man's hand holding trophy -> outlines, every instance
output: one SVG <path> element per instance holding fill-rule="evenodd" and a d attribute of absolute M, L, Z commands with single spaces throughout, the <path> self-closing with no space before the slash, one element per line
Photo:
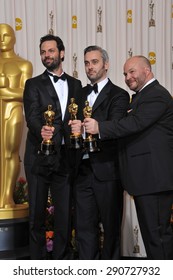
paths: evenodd
<path fill-rule="evenodd" d="M 81 132 L 75 132 L 70 135 L 70 148 L 74 149 L 78 149 L 82 148 L 82 137 Z M 78 106 L 75 102 L 75 98 L 71 98 L 71 103 L 68 108 L 69 112 L 71 116 L 71 121 L 77 120 Z"/>
<path fill-rule="evenodd" d="M 55 145 L 53 140 L 51 139 L 53 134 L 54 129 L 53 124 L 55 116 L 55 112 L 53 111 L 52 110 L 52 105 L 48 105 L 48 110 L 44 112 L 44 116 L 46 123 L 42 130 L 44 130 L 44 133 L 43 131 L 40 133 L 44 134 L 44 138 L 41 144 L 41 153 L 45 155 L 49 155 L 54 154 L 56 153 L 55 149 Z"/>
<path fill-rule="evenodd" d="M 70 137 L 71 139 L 71 141 L 76 134 L 76 136 L 80 135 L 82 143 L 82 146 L 80 141 L 80 148 L 82 148 L 87 152 L 96 152 L 100 151 L 100 148 L 98 147 L 98 143 L 96 138 L 90 133 L 89 134 L 86 130 L 85 124 L 87 124 L 88 127 L 88 122 L 93 121 L 91 120 L 96 121 L 90 117 L 92 117 L 92 107 L 90 106 L 88 101 L 85 101 L 85 106 L 83 110 L 84 121 L 83 123 L 75 118 L 72 121 L 72 116 L 69 124 L 70 126 L 71 124 L 71 129 L 72 133 Z M 71 147 L 75 148 L 75 144 Z M 82 138 L 81 134 L 82 135 L 83 133 L 84 137 Z M 70 142 L 73 143 L 73 141 Z M 69 111 L 70 113 L 70 110 Z M 76 115 L 75 116 L 76 118 Z"/>
<path fill-rule="evenodd" d="M 98 143 L 96 138 L 90 133 L 89 133 L 86 131 L 86 138 L 84 140 L 84 149 L 88 152 L 96 152 L 100 151 L 100 148 L 98 147 Z M 85 123 L 86 123 L 88 118 L 90 119 L 92 116 L 92 108 L 93 107 L 89 106 L 89 102 L 87 101 L 85 101 L 85 106 L 83 110 L 83 114 L 85 119 L 84 120 L 84 126 L 85 128 Z M 86 128 L 84 129 L 86 130 Z"/>

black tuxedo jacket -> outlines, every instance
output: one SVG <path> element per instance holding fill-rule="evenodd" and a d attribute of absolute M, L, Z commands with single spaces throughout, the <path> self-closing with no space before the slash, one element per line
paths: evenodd
<path fill-rule="evenodd" d="M 43 74 L 27 80 L 25 85 L 24 94 L 24 106 L 26 122 L 27 122 L 28 132 L 26 144 L 25 160 L 25 164 L 33 164 L 33 159 L 32 154 L 36 155 L 42 141 L 41 133 L 41 129 L 43 125 L 45 125 L 44 113 L 47 109 L 48 105 L 52 105 L 52 109 L 55 113 L 55 118 L 53 126 L 55 127 L 54 135 L 52 139 L 55 143 L 57 151 L 59 150 L 62 142 L 62 138 L 64 136 L 65 144 L 69 145 L 70 128 L 68 124 L 70 117 L 68 110 L 68 106 L 72 97 L 76 98 L 80 93 L 82 86 L 80 81 L 66 74 L 68 86 L 68 100 L 64 119 L 62 122 L 62 117 L 60 103 L 57 94 L 51 81 L 46 71 Z"/>
<path fill-rule="evenodd" d="M 120 163 L 121 175 L 123 183 L 123 187 L 132 195 L 139 195 L 148 194 L 165 191 L 173 190 L 173 101 L 172 97 L 166 89 L 160 85 L 158 81 L 156 80 L 147 86 L 133 99 L 127 112 L 127 116 L 120 120 L 119 121 L 115 120 L 104 122 L 99 122 L 99 129 L 102 140 L 115 139 L 120 138 L 123 149 L 121 150 Z"/>
<path fill-rule="evenodd" d="M 129 94 L 123 89 L 115 85 L 109 80 L 108 82 L 101 91 L 98 96 L 93 106 L 92 111 L 92 118 L 96 119 L 97 121 L 101 121 L 117 119 L 117 120 L 123 117 L 126 113 L 129 102 Z M 105 181 L 114 180 L 119 178 L 118 165 L 118 140 L 112 140 L 100 141 L 98 134 L 93 136 L 98 139 L 99 142 L 100 152 L 90 153 L 89 158 L 90 156 L 90 162 L 92 166 L 93 171 L 98 180 Z M 87 99 L 87 87 L 88 86 L 84 87 L 81 95 L 81 99 L 79 102 L 79 117 L 82 121 L 84 119 L 83 114 L 83 109 L 85 106 L 85 102 Z"/>

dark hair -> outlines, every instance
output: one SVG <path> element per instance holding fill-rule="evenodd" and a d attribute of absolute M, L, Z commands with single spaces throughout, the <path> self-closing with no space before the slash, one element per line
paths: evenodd
<path fill-rule="evenodd" d="M 43 42 L 48 41 L 56 41 L 58 50 L 60 51 L 58 52 L 65 51 L 65 48 L 63 42 L 60 37 L 52 35 L 53 34 L 48 34 L 40 38 L 40 43 L 39 47 L 41 51 L 41 46 Z M 63 62 L 64 58 L 64 56 L 62 59 Z"/>
<path fill-rule="evenodd" d="M 100 52 L 104 63 L 108 62 L 109 61 L 109 57 L 107 51 L 100 47 L 95 45 L 91 45 L 93 46 L 89 46 L 84 49 L 84 55 L 89 52 L 92 51 L 98 51 Z"/>

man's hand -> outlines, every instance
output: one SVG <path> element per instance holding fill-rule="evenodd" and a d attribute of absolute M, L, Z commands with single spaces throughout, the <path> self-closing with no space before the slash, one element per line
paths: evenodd
<path fill-rule="evenodd" d="M 77 135 L 77 134 L 81 134 L 82 132 L 82 124 L 80 120 L 70 120 L 68 124 L 71 126 L 71 130 L 72 134 Z"/>
<path fill-rule="evenodd" d="M 54 127 L 46 126 L 46 125 L 42 127 L 41 131 L 41 135 L 44 140 L 50 140 L 53 136 L 53 135 L 55 128 Z"/>
<path fill-rule="evenodd" d="M 99 130 L 98 123 L 95 119 L 91 118 L 86 118 L 85 117 L 84 122 L 85 131 L 90 134 L 99 134 Z"/>

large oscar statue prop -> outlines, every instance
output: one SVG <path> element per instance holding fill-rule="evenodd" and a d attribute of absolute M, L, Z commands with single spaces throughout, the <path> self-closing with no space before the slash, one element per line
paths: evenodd
<path fill-rule="evenodd" d="M 86 134 L 86 138 L 84 140 L 84 144 L 83 142 L 84 148 L 87 152 L 96 152 L 100 151 L 100 147 L 99 149 L 98 144 L 96 137 L 95 139 L 92 134 Z M 89 106 L 89 102 L 87 100 L 85 103 L 85 109 L 84 107 L 83 112 L 84 118 L 91 118 L 92 114 L 92 107 Z"/>
<path fill-rule="evenodd" d="M 82 137 L 80 133 L 74 133 L 70 135 L 70 148 L 74 149 L 78 149 L 82 148 Z M 76 120 L 77 118 L 78 109 L 78 105 L 75 103 L 75 99 L 73 98 L 71 98 L 71 103 L 68 108 L 69 110 L 69 112 L 71 116 L 71 120 Z"/>
<path fill-rule="evenodd" d="M 55 154 L 55 145 L 53 141 L 54 140 L 48 139 L 50 140 L 43 140 L 41 144 L 41 153 L 46 155 L 50 155 Z M 53 112 L 52 109 L 52 105 L 48 105 L 48 110 L 44 113 L 44 117 L 46 121 L 46 125 L 50 127 L 53 127 L 53 123 L 55 116 L 54 110 Z"/>
<path fill-rule="evenodd" d="M 26 240 L 28 233 L 28 204 L 15 204 L 13 197 L 14 190 L 20 171 L 20 166 L 19 151 L 22 137 L 24 120 L 23 111 L 23 91 L 26 80 L 32 76 L 32 64 L 28 61 L 15 54 L 14 49 L 14 45 L 16 40 L 14 31 L 10 25 L 1 23 L 0 26 L 0 102 L 0 177 L 0 259 L 1 257 L 1 251 L 10 251 L 21 246 L 25 246 L 27 242 Z"/>

